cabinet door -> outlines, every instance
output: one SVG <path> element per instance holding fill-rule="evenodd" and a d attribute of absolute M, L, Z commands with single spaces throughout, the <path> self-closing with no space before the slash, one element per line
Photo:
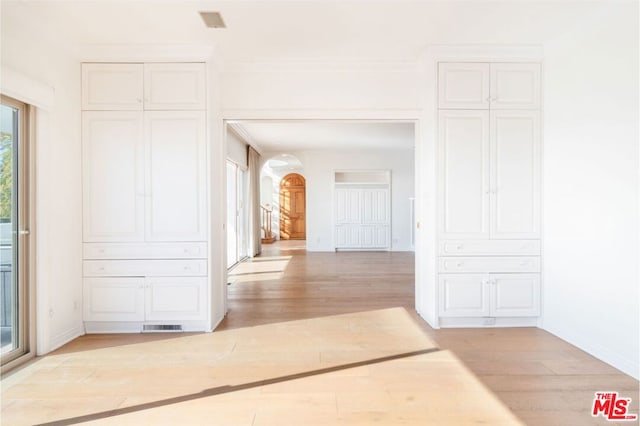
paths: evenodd
<path fill-rule="evenodd" d="M 491 65 L 491 109 L 539 109 L 541 105 L 541 79 L 540 64 L 528 63 L 495 63 Z"/>
<path fill-rule="evenodd" d="M 362 191 L 358 189 L 336 188 L 335 192 L 336 202 L 335 206 L 336 210 L 336 224 L 361 223 L 361 197 Z"/>
<path fill-rule="evenodd" d="M 143 110 L 143 64 L 118 64 L 86 63 L 82 66 L 82 110 Z"/>
<path fill-rule="evenodd" d="M 441 317 L 475 317 L 488 316 L 490 312 L 490 294 L 487 276 L 483 274 L 439 274 L 439 313 Z"/>
<path fill-rule="evenodd" d="M 361 242 L 361 232 L 359 224 L 344 224 L 336 226 L 336 248 L 356 248 L 360 247 Z"/>
<path fill-rule="evenodd" d="M 144 321 L 144 278 L 85 278 L 84 281 L 83 297 L 84 301 L 84 321 Z"/>
<path fill-rule="evenodd" d="M 538 111 L 517 111 L 500 110 L 491 112 L 491 237 L 504 239 L 540 238 L 540 116 Z"/>
<path fill-rule="evenodd" d="M 491 299 L 493 302 L 491 316 L 500 317 L 515 317 L 538 316 L 540 312 L 540 274 L 493 274 L 490 276 L 491 292 Z"/>
<path fill-rule="evenodd" d="M 442 110 L 439 114 L 439 170 L 440 230 L 444 238 L 489 238 L 489 233 L 489 115 L 488 111 L 469 111 Z"/>
<path fill-rule="evenodd" d="M 145 113 L 147 166 L 146 181 L 145 237 L 147 241 L 202 241 L 206 239 L 206 160 L 205 137 L 205 113 L 200 111 L 181 111 L 175 112 L 153 111 Z"/>
<path fill-rule="evenodd" d="M 375 228 L 375 246 L 379 248 L 390 249 L 389 238 L 389 226 L 385 225 L 377 225 Z"/>
<path fill-rule="evenodd" d="M 206 73 L 205 64 L 201 63 L 152 63 L 144 65 L 144 110 L 206 110 Z"/>
<path fill-rule="evenodd" d="M 83 171 L 83 241 L 88 242 L 106 242 L 117 241 L 121 242 L 142 241 L 144 237 L 144 146 L 142 134 L 142 112 L 97 111 L 95 112 L 83 112 L 82 143 Z"/>
<path fill-rule="evenodd" d="M 146 279 L 145 300 L 145 320 L 150 321 L 195 320 L 206 320 L 207 279 L 203 277 L 150 277 Z"/>
<path fill-rule="evenodd" d="M 438 106 L 442 109 L 489 109 L 489 96 L 490 68 L 488 63 L 440 63 L 438 75 Z"/>
<path fill-rule="evenodd" d="M 364 189 L 362 192 L 362 223 L 367 224 L 385 224 L 389 223 L 388 189 Z"/>

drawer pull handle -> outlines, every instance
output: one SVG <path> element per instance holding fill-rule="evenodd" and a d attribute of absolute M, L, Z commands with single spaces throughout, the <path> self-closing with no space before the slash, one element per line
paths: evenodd
<path fill-rule="evenodd" d="M 191 268 L 190 266 L 189 266 L 184 266 L 183 269 L 187 271 L 192 269 Z"/>
<path fill-rule="evenodd" d="M 463 262 L 459 262 L 455 265 L 458 267 L 462 267 L 464 264 Z"/>
<path fill-rule="evenodd" d="M 456 250 L 462 250 L 463 246 L 459 244 L 459 245 L 456 246 Z"/>
<path fill-rule="evenodd" d="M 99 271 L 103 271 L 106 269 L 103 267 L 99 267 L 98 269 Z"/>

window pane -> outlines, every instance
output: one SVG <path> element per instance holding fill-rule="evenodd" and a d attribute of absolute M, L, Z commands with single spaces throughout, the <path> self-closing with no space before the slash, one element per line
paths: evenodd
<path fill-rule="evenodd" d="M 18 303 L 17 256 L 18 252 L 17 241 L 17 195 L 16 162 L 18 142 L 19 110 L 10 106 L 0 105 L 0 112 L 0 243 L 0 337 L 1 353 L 4 354 L 18 349 L 19 345 Z"/>

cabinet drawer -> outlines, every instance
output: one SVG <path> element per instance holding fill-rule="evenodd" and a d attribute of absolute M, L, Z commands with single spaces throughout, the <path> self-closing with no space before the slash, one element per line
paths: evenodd
<path fill-rule="evenodd" d="M 513 255 L 519 255 L 540 256 L 540 240 L 447 240 L 440 242 L 439 249 L 440 254 L 446 256 L 492 255 L 506 256 Z"/>
<path fill-rule="evenodd" d="M 85 260 L 96 259 L 169 259 L 206 258 L 207 254 L 207 243 L 203 242 L 196 242 L 192 243 L 110 243 L 106 244 L 100 243 L 85 243 L 83 246 L 83 256 Z"/>
<path fill-rule="evenodd" d="M 540 261 L 539 257 L 522 256 L 506 257 L 499 257 L 439 257 L 439 271 L 451 273 L 466 272 L 494 272 L 498 273 L 503 272 L 540 272 Z"/>
<path fill-rule="evenodd" d="M 207 272 L 207 264 L 206 260 L 85 260 L 83 263 L 83 272 L 85 277 L 144 276 L 206 276 Z"/>

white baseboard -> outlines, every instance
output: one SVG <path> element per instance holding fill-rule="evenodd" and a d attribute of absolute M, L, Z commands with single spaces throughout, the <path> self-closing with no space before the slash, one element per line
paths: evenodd
<path fill-rule="evenodd" d="M 640 380 L 640 364 L 638 359 L 629 359 L 595 342 L 592 335 L 588 336 L 581 335 L 574 332 L 569 332 L 560 328 L 546 326 L 542 329 L 575 346 L 637 380 Z"/>
<path fill-rule="evenodd" d="M 85 334 L 84 325 L 80 324 L 75 327 L 50 338 L 50 344 L 47 353 L 55 350 L 59 348 L 69 342 Z M 44 355 L 44 353 L 40 353 L 37 355 Z"/>

